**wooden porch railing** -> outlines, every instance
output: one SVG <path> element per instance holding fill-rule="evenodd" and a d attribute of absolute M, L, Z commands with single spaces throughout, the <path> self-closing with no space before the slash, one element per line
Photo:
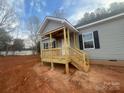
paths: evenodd
<path fill-rule="evenodd" d="M 43 49 L 42 52 L 42 58 L 49 58 L 53 57 L 62 56 L 62 49 L 60 48 L 51 48 L 49 49 Z"/>
<path fill-rule="evenodd" d="M 69 51 L 69 55 L 72 60 L 73 62 L 74 60 L 74 64 L 73 65 L 77 66 L 77 68 L 81 70 L 83 67 L 83 69 L 86 73 L 89 69 L 89 60 L 85 52 L 83 52 L 78 49 L 72 48 L 70 46 Z"/>
<path fill-rule="evenodd" d="M 71 62 L 76 68 L 80 70 L 84 70 L 86 73 L 89 69 L 89 59 L 87 57 L 86 53 L 81 51 L 78 49 L 73 48 L 69 47 L 70 48 L 67 48 L 68 53 L 69 51 L 68 55 L 63 55 L 62 50 L 62 48 L 58 48 L 44 49 L 42 51 L 42 59 L 45 59 L 45 61 L 61 63 L 67 62 Z"/>

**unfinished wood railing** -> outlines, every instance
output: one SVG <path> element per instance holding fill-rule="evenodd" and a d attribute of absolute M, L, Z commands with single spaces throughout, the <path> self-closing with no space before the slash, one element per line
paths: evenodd
<path fill-rule="evenodd" d="M 50 49 L 43 49 L 42 52 L 42 62 L 48 62 L 59 63 L 64 64 L 70 62 L 70 60 L 68 56 L 62 54 L 62 49 L 60 48 L 52 48 Z"/>
<path fill-rule="evenodd" d="M 67 48 L 68 53 L 63 55 L 62 50 L 62 48 L 57 48 L 43 49 L 42 52 L 42 61 L 45 62 L 59 63 L 64 64 L 71 62 L 71 64 L 73 64 L 76 68 L 80 70 L 84 70 L 86 73 L 89 69 L 89 62 L 88 57 L 86 53 L 79 50 L 79 49 L 68 47 L 70 48 Z"/>
<path fill-rule="evenodd" d="M 62 56 L 62 49 L 60 48 L 51 48 L 49 49 L 43 49 L 42 52 L 42 58 L 49 58 L 53 57 Z"/>
<path fill-rule="evenodd" d="M 88 57 L 85 52 L 80 51 L 79 49 L 75 49 L 70 47 L 69 50 L 69 55 L 72 61 L 72 63 L 76 68 L 80 70 L 84 70 L 86 73 L 89 69 L 89 61 Z"/>

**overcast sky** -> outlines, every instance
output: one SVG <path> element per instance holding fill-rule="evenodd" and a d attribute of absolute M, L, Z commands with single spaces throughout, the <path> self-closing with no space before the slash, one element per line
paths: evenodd
<path fill-rule="evenodd" d="M 31 16 L 35 16 L 34 15 L 39 17 L 41 21 L 42 22 L 45 16 L 51 16 L 56 9 L 63 10 L 64 10 L 67 15 L 66 19 L 72 23 L 73 25 L 77 23 L 77 21 L 81 19 L 82 18 L 84 13 L 86 12 L 90 12 L 95 10 L 95 9 L 99 7 L 103 7 L 108 8 L 110 3 L 115 2 L 120 2 L 124 1 L 124 0 L 8 0 L 9 4 L 14 7 L 15 10 L 17 14 L 18 15 L 20 16 L 21 24 L 21 30 L 22 32 L 20 33 L 26 32 L 25 26 L 26 26 L 27 19 Z M 33 2 L 34 1 L 36 2 Z"/>

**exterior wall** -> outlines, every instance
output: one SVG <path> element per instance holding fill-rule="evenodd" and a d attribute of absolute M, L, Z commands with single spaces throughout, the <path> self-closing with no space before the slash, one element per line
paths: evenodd
<path fill-rule="evenodd" d="M 74 42 L 74 33 L 71 33 L 70 36 L 70 45 L 73 49 L 75 47 Z M 76 42 L 75 40 L 76 46 L 78 49 L 79 47 L 79 43 L 78 34 L 77 32 L 76 38 Z"/>
<path fill-rule="evenodd" d="M 44 45 L 42 44 L 47 43 L 48 43 L 48 47 L 49 45 L 50 40 L 48 39 L 44 40 L 42 40 L 41 43 L 40 47 L 42 48 L 40 49 L 44 49 Z"/>
<path fill-rule="evenodd" d="M 91 59 L 105 59 L 109 60 L 111 59 L 124 60 L 124 18 L 123 18 L 109 22 L 105 22 L 107 23 L 100 24 L 90 27 L 89 27 L 85 29 L 81 29 L 78 31 L 80 31 L 79 33 L 81 34 L 85 32 L 90 32 L 95 31 L 97 30 L 99 35 L 100 49 L 96 49 L 86 50 L 88 53 Z"/>
<path fill-rule="evenodd" d="M 44 32 L 47 32 L 55 29 L 63 26 L 64 25 L 59 22 L 53 21 L 49 21 L 47 24 L 47 25 L 44 30 Z"/>

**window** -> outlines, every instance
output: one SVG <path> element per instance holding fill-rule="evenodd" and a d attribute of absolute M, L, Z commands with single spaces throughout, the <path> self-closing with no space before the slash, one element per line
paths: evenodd
<path fill-rule="evenodd" d="M 82 51 L 84 48 L 84 50 L 89 49 L 100 49 L 100 45 L 99 34 L 97 30 L 96 31 L 84 33 L 83 34 L 79 34 L 79 46 Z"/>
<path fill-rule="evenodd" d="M 44 43 L 44 49 L 48 49 L 48 43 Z"/>
<path fill-rule="evenodd" d="M 93 32 L 86 32 L 88 33 L 83 33 L 82 38 L 83 36 L 83 45 L 84 49 L 94 49 L 94 39 Z"/>

